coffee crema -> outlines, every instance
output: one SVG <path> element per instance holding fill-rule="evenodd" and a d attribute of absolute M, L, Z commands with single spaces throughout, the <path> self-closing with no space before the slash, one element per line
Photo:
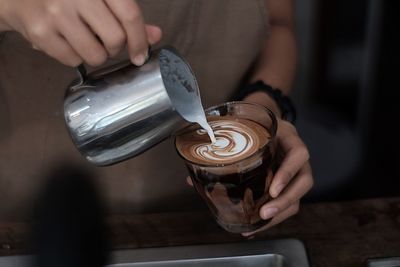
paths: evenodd
<path fill-rule="evenodd" d="M 223 117 L 208 117 L 209 123 L 216 137 L 216 142 L 211 143 L 206 131 L 202 129 L 194 128 L 180 135 L 176 139 L 176 146 L 180 154 L 187 160 L 201 164 L 228 164 L 236 162 L 248 157 L 257 151 L 270 140 L 270 135 L 264 127 L 257 123 L 250 120 L 228 116 Z"/>

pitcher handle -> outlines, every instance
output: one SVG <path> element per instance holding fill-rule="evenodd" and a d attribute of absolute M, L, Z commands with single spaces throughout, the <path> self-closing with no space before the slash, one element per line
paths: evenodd
<path fill-rule="evenodd" d="M 78 75 L 78 81 L 76 85 L 74 87 L 83 85 L 85 82 L 87 78 L 87 71 L 83 63 L 75 67 L 75 69 Z M 152 47 L 150 46 L 149 45 L 148 50 L 147 57 L 143 65 L 150 61 L 152 53 Z M 116 64 L 117 67 L 119 65 L 118 69 L 119 68 L 121 68 L 127 65 L 130 65 L 125 62 L 120 62 L 120 64 Z M 140 67 L 139 65 L 138 67 Z M 113 70 L 115 70 L 114 68 Z"/>
<path fill-rule="evenodd" d="M 87 75 L 87 71 L 83 63 L 79 65 L 75 68 L 78 75 L 78 80 L 79 78 L 77 85 L 75 86 L 79 86 L 83 85 L 86 80 Z"/>

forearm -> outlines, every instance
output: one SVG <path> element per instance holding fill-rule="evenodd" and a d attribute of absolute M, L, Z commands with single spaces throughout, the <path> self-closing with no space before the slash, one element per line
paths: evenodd
<path fill-rule="evenodd" d="M 279 88 L 283 94 L 288 95 L 290 93 L 295 76 L 297 57 L 297 50 L 295 36 L 294 32 L 291 27 L 283 25 L 277 25 L 271 27 L 270 35 L 264 47 L 256 64 L 253 74 L 250 79 L 250 83 L 261 80 L 268 84 L 274 88 Z M 273 99 L 265 93 L 261 92 L 255 92 L 246 97 L 245 100 L 258 103 L 268 107 L 277 114 L 281 115 L 281 111 Z"/>
<path fill-rule="evenodd" d="M 273 25 L 268 39 L 262 52 L 261 52 L 250 82 L 261 80 L 275 88 L 279 88 L 286 95 L 290 93 L 295 76 L 297 57 L 297 50 L 295 36 L 293 29 L 291 27 L 283 25 Z"/>

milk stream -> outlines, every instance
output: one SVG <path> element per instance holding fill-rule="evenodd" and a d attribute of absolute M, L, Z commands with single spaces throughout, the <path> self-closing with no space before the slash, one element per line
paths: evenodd
<path fill-rule="evenodd" d="M 205 117 L 206 116 L 197 116 L 195 122 L 197 122 L 207 133 L 210 138 L 212 144 L 215 144 L 217 140 L 211 127 L 208 123 Z"/>

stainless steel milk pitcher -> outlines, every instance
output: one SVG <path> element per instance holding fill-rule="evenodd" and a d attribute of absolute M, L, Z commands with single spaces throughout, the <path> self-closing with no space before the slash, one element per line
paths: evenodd
<path fill-rule="evenodd" d="M 74 82 L 68 89 L 65 97 L 64 106 L 65 121 L 71 137 L 76 147 L 87 160 L 98 166 L 110 165 L 138 155 L 153 146 L 170 136 L 185 120 L 193 122 L 194 111 L 199 110 L 204 113 L 201 103 L 197 81 L 188 63 L 172 47 L 166 47 L 152 52 L 149 61 L 141 67 L 137 67 L 128 62 L 123 63 L 102 69 L 88 75 L 83 67 L 78 68 L 80 78 Z"/>

